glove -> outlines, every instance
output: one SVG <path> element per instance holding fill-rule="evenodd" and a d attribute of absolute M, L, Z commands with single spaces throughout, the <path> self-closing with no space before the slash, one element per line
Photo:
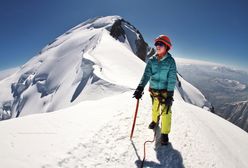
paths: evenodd
<path fill-rule="evenodd" d="M 174 93 L 174 91 L 168 91 L 167 93 L 167 97 L 165 99 L 165 105 L 170 106 L 172 106 L 173 101 L 174 101 L 173 97 Z"/>
<path fill-rule="evenodd" d="M 137 98 L 135 99 L 140 99 L 142 97 L 144 88 L 142 86 L 138 86 L 135 91 L 133 95 L 133 97 Z"/>

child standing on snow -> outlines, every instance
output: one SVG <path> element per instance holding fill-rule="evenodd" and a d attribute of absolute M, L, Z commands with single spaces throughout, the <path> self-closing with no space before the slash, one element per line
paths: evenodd
<path fill-rule="evenodd" d="M 150 85 L 149 89 L 152 100 L 152 121 L 149 125 L 149 129 L 154 129 L 157 125 L 159 120 L 160 114 L 162 118 L 161 135 L 161 145 L 167 145 L 169 141 L 168 134 L 170 133 L 171 125 L 171 108 L 173 100 L 174 90 L 176 83 L 176 72 L 177 72 L 175 60 L 168 51 L 171 49 L 171 42 L 169 38 L 165 35 L 161 35 L 155 39 L 156 54 L 150 58 L 147 63 L 145 68 L 144 73 L 138 86 L 134 93 L 134 97 L 139 100 L 142 96 L 144 88 L 149 80 Z M 161 112 L 159 111 L 161 107 Z"/>

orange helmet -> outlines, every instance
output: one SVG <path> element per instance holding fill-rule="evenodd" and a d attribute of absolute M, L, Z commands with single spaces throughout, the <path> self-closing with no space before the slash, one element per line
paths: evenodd
<path fill-rule="evenodd" d="M 170 37 L 168 37 L 164 35 L 162 35 L 158 36 L 155 40 L 155 44 L 158 40 L 159 41 L 163 43 L 168 47 L 169 47 L 169 50 L 172 46 L 171 42 L 169 38 Z"/>

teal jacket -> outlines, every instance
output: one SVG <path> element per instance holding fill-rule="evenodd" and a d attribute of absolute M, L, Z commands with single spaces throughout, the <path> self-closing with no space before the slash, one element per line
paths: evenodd
<path fill-rule="evenodd" d="M 167 53 L 159 62 L 156 54 L 149 58 L 148 62 L 147 62 L 144 73 L 139 84 L 139 86 L 145 87 L 148 81 L 150 81 L 150 88 L 155 89 L 165 89 L 168 91 L 174 91 L 174 90 L 176 83 L 176 75 L 177 71 L 176 64 L 174 59 L 171 55 L 170 53 Z"/>

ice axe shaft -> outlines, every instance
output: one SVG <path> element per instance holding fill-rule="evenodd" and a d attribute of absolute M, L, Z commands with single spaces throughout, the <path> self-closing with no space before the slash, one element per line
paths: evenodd
<path fill-rule="evenodd" d="M 136 107 L 135 112 L 133 123 L 130 137 L 130 140 L 132 140 L 134 129 L 136 121 L 137 114 L 138 112 L 139 103 L 139 99 L 137 99 Z"/>

